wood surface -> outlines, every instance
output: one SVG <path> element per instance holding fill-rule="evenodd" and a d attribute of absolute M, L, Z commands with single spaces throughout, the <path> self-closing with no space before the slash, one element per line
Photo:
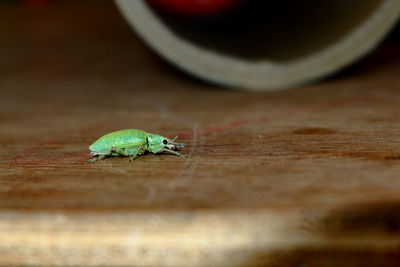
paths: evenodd
<path fill-rule="evenodd" d="M 47 6 L 18 7 L 11 4 L 0 6 L 0 71 L 0 265 L 22 264 L 173 266 L 398 266 L 400 258 L 400 46 L 398 42 L 386 43 L 367 59 L 343 73 L 315 85 L 277 93 L 253 93 L 225 90 L 207 85 L 184 75 L 159 59 L 135 36 L 110 1 L 66 1 Z M 172 137 L 178 135 L 189 145 L 183 152 L 189 156 L 186 160 L 170 155 L 146 155 L 130 163 L 127 158 L 112 158 L 91 165 L 85 162 L 89 157 L 88 145 L 103 134 L 123 128 L 137 128 Z"/>

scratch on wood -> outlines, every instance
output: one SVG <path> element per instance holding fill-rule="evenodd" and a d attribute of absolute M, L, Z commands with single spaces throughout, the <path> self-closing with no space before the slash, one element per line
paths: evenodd
<path fill-rule="evenodd" d="M 28 149 L 17 155 L 12 158 L 9 163 L 10 166 L 25 165 L 34 165 L 57 164 L 73 164 L 80 163 L 90 158 L 90 155 L 87 153 L 71 153 L 67 152 L 65 153 L 61 153 L 55 157 L 50 155 L 42 156 L 38 159 L 34 160 L 25 160 L 26 157 L 29 157 L 34 155 L 36 151 L 38 151 L 42 149 L 48 145 L 55 145 L 64 143 L 69 140 L 70 137 L 63 137 L 61 138 L 57 138 L 46 140 L 37 144 L 34 148 Z M 81 130 L 80 132 L 92 132 L 93 130 L 102 129 L 108 122 L 101 122 L 89 126 Z M 71 129 L 66 132 L 76 132 L 75 129 Z"/>
<path fill-rule="evenodd" d="M 340 99 L 320 104 L 311 104 L 283 110 L 276 112 L 269 115 L 265 115 L 254 118 L 237 120 L 218 126 L 204 129 L 198 132 L 197 128 L 190 132 L 184 132 L 176 134 L 178 136 L 182 138 L 191 138 L 197 140 L 198 137 L 206 136 L 217 133 L 225 132 L 235 128 L 258 123 L 262 123 L 270 120 L 283 118 L 288 116 L 297 115 L 312 111 L 316 111 L 331 108 L 336 108 L 345 105 L 357 103 L 367 103 L 380 101 L 383 99 L 387 99 L 387 97 L 378 97 L 373 95 L 371 96 L 355 97 Z M 81 153 L 74 154 L 66 153 L 58 156 L 57 159 L 47 156 L 37 160 L 31 161 L 23 161 L 23 158 L 30 156 L 36 151 L 47 145 L 52 145 L 65 142 L 68 138 L 60 138 L 62 139 L 49 140 L 42 142 L 32 149 L 27 150 L 16 156 L 11 159 L 9 164 L 12 166 L 23 164 L 38 165 L 53 163 L 60 163 L 59 158 L 62 158 L 63 163 L 76 163 L 88 159 L 89 155 L 85 156 Z M 80 132 L 92 131 L 94 129 L 103 128 L 106 122 L 102 122 L 90 126 Z M 74 155 L 71 161 L 71 155 Z M 193 143 L 197 145 L 197 141 Z M 190 153 L 193 153 L 193 148 Z"/>
<path fill-rule="evenodd" d="M 179 186 L 182 186 L 186 180 L 186 178 L 190 178 L 195 171 L 198 163 L 197 160 L 192 158 L 192 156 L 194 152 L 197 148 L 199 139 L 197 134 L 199 125 L 195 124 L 193 128 L 193 141 L 188 155 L 190 159 L 186 160 L 186 161 L 184 166 L 180 172 L 175 179 L 173 179 L 169 186 L 173 188 L 175 188 Z M 201 143 L 205 143 L 205 142 L 204 138 L 201 142 Z"/>
<path fill-rule="evenodd" d="M 22 153 L 13 157 L 10 161 L 10 165 L 12 166 L 19 165 L 21 161 L 24 157 L 27 157 L 33 154 L 33 150 L 27 150 Z"/>
<path fill-rule="evenodd" d="M 374 97 L 368 96 L 363 97 L 357 97 L 341 99 L 321 104 L 315 104 L 305 105 L 280 111 L 273 113 L 269 116 L 265 115 L 259 117 L 248 119 L 243 119 L 234 121 L 218 126 L 204 129 L 203 131 L 195 132 L 198 137 L 211 135 L 211 134 L 223 132 L 231 130 L 235 128 L 243 126 L 252 124 L 265 122 L 273 119 L 277 119 L 293 115 L 297 115 L 311 111 L 315 111 L 322 110 L 328 108 L 334 108 L 353 103 L 364 103 L 375 102 L 381 100 L 381 99 Z M 182 132 L 182 133 L 175 134 L 180 137 L 187 138 L 194 138 L 194 132 Z"/>

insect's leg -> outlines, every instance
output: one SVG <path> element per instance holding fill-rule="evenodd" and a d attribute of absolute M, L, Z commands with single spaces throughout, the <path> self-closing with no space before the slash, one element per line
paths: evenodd
<path fill-rule="evenodd" d="M 138 156 L 142 155 L 145 151 L 142 149 L 130 149 L 129 151 L 129 155 L 130 157 L 129 162 L 131 162 L 137 158 Z"/>
<path fill-rule="evenodd" d="M 99 155 L 94 157 L 94 158 L 87 160 L 88 163 L 93 163 L 100 160 L 104 159 L 109 153 L 108 151 L 107 153 L 103 154 L 99 154 Z"/>
<path fill-rule="evenodd" d="M 182 158 L 186 158 L 187 156 L 176 151 L 169 149 L 164 149 L 164 151 L 178 156 Z"/>
<path fill-rule="evenodd" d="M 129 162 L 131 162 L 137 158 L 138 156 L 138 154 L 134 154 L 136 155 L 131 155 L 130 159 L 129 157 Z"/>
<path fill-rule="evenodd" d="M 89 160 L 87 160 L 87 162 L 92 163 L 97 162 L 95 161 L 99 161 L 103 159 L 109 155 L 110 155 L 112 151 L 110 150 L 108 151 L 107 152 L 103 154 L 99 154 L 98 156 L 93 158 Z"/>
<path fill-rule="evenodd" d="M 87 160 L 88 163 L 93 163 L 99 160 L 98 157 L 99 156 L 96 156 L 91 159 Z"/>

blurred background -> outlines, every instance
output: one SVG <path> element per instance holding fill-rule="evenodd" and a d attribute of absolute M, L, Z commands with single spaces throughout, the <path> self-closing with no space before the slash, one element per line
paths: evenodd
<path fill-rule="evenodd" d="M 119 11 L 114 7 L 109 9 L 110 15 L 106 28 L 122 29 L 129 24 L 121 21 L 122 14 L 143 41 L 160 56 L 180 69 L 207 82 L 223 87 L 262 91 L 292 88 L 311 83 L 322 78 L 333 75 L 369 54 L 385 39 L 392 41 L 398 39 L 398 30 L 393 30 L 400 12 L 395 2 L 387 1 L 353 1 L 350 5 L 346 1 L 317 4 L 312 0 L 299 2 L 288 0 L 273 4 L 260 1 L 231 0 L 191 1 L 159 0 L 134 2 L 118 0 Z M 52 14 L 47 9 L 73 5 L 74 1 L 49 0 L 51 1 L 2 1 L 5 6 L 26 9 L 22 19 L 28 20 L 27 14 L 34 22 L 39 16 L 42 22 L 48 20 L 51 26 Z M 68 20 L 60 25 L 66 28 L 72 21 Z M 90 26 L 83 23 L 81 31 Z M 45 32 L 41 24 L 39 31 Z M 32 31 L 31 36 L 37 36 Z M 115 19 L 111 18 L 113 12 Z"/>

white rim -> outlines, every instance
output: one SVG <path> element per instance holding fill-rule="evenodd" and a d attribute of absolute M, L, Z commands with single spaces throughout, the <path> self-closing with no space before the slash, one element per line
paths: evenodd
<path fill-rule="evenodd" d="M 328 75 L 344 67 L 367 53 L 376 46 L 393 26 L 398 19 L 400 11 L 400 0 L 385 0 L 369 18 L 364 21 L 350 33 L 339 41 L 319 52 L 288 63 L 281 63 L 266 61 L 253 62 L 212 52 L 182 39 L 169 29 L 153 12 L 143 0 L 115 0 L 118 6 L 126 18 L 147 43 L 168 60 L 179 67 L 203 79 L 226 86 L 234 88 L 244 88 L 262 91 L 282 89 L 300 85 Z"/>

